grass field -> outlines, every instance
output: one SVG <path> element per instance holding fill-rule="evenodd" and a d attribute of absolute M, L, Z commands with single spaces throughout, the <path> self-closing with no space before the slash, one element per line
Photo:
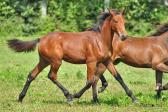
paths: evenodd
<path fill-rule="evenodd" d="M 100 103 L 96 104 L 92 104 L 92 93 L 90 88 L 80 99 L 75 99 L 72 106 L 69 106 L 66 102 L 66 100 L 63 94 L 47 77 L 48 71 L 49 73 L 49 68 L 47 68 L 40 73 L 38 77 L 34 80 L 29 89 L 23 103 L 17 102 L 18 95 L 21 91 L 26 80 L 28 74 L 38 62 L 38 55 L 37 51 L 29 53 L 15 53 L 9 49 L 4 40 L 0 42 L 0 111 L 5 112 L 54 112 L 52 111 L 59 112 L 107 112 L 111 111 L 124 112 L 122 111 L 129 112 L 168 112 L 168 94 L 166 91 L 162 93 L 162 97 L 160 100 L 156 100 L 155 95 L 155 78 L 154 71 L 150 69 L 141 69 L 130 67 L 122 63 L 116 66 L 118 71 L 122 76 L 125 82 L 133 92 L 138 99 L 140 104 L 132 104 L 131 99 L 126 96 L 124 91 L 117 81 L 114 79 L 108 71 L 104 74 L 108 81 L 109 85 L 105 91 L 99 95 Z M 75 65 L 64 62 L 59 71 L 58 75 L 58 79 L 72 94 L 78 91 L 85 85 L 86 77 L 86 69 L 85 65 Z M 165 84 L 168 80 L 168 76 L 164 74 L 164 79 L 163 81 Z M 99 81 L 99 87 L 101 86 Z"/>

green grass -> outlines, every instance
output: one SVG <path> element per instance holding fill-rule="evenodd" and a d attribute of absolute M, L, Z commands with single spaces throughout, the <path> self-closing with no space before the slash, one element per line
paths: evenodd
<path fill-rule="evenodd" d="M 150 69 L 134 68 L 126 65 L 122 63 L 116 66 L 117 69 L 122 76 L 125 82 L 133 92 L 138 99 L 140 104 L 135 105 L 131 103 L 131 99 L 126 96 L 124 91 L 117 81 L 116 81 L 108 71 L 104 74 L 109 84 L 107 88 L 103 93 L 99 94 L 100 104 L 93 104 L 91 100 L 92 100 L 92 93 L 90 88 L 80 99 L 75 99 L 72 106 L 69 106 L 66 102 L 66 100 L 63 94 L 47 77 L 48 71 L 49 73 L 49 68 L 47 68 L 41 72 L 37 78 L 32 83 L 22 104 L 17 102 L 17 98 L 23 87 L 25 83 L 28 74 L 38 62 L 38 55 L 37 51 L 29 53 L 15 53 L 9 49 L 4 40 L 0 42 L 0 111 L 15 112 L 44 112 L 48 111 L 51 112 L 55 111 L 59 112 L 70 112 L 68 111 L 77 112 L 96 112 L 107 112 L 111 111 L 124 112 L 122 111 L 131 112 L 136 112 L 134 111 L 143 112 L 164 112 L 168 111 L 167 107 L 168 105 L 168 94 L 166 91 L 162 93 L 162 97 L 159 101 L 155 99 L 155 78 L 154 71 Z M 63 62 L 58 74 L 58 79 L 72 94 L 78 91 L 85 85 L 86 79 L 86 69 L 85 65 L 75 65 Z M 164 78 L 163 82 L 166 83 L 168 80 L 168 76 L 164 74 Z M 99 82 L 98 86 L 100 87 L 101 83 Z M 28 40 L 25 37 L 24 40 Z"/>

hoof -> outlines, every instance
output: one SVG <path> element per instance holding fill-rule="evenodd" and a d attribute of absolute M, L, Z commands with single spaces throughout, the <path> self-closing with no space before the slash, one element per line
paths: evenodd
<path fill-rule="evenodd" d="M 156 99 L 160 99 L 161 97 L 161 90 L 156 90 L 157 94 L 156 95 Z"/>
<path fill-rule="evenodd" d="M 73 100 L 67 100 L 67 104 L 71 106 L 73 105 Z"/>
<path fill-rule="evenodd" d="M 95 104 L 99 103 L 99 100 L 98 99 L 94 99 L 91 101 Z"/>
<path fill-rule="evenodd" d="M 139 104 L 139 101 L 136 99 L 131 102 L 134 104 Z"/>
<path fill-rule="evenodd" d="M 24 96 L 20 95 L 18 101 L 19 102 L 21 102 L 22 103 Z"/>
<path fill-rule="evenodd" d="M 155 96 L 156 100 L 158 100 L 162 98 L 161 95 L 161 93 L 157 93 Z"/>
<path fill-rule="evenodd" d="M 68 105 L 71 105 L 69 106 L 73 105 L 73 101 L 72 97 L 70 98 L 68 98 L 67 101 Z"/>
<path fill-rule="evenodd" d="M 67 98 L 67 101 L 73 101 L 73 97 L 70 93 Z"/>
<path fill-rule="evenodd" d="M 72 95 L 72 98 L 80 98 L 80 95 L 79 94 L 76 94 Z"/>
<path fill-rule="evenodd" d="M 161 99 L 161 94 L 157 94 L 156 97 L 156 99 Z"/>
<path fill-rule="evenodd" d="M 22 103 L 23 100 L 19 99 L 18 98 L 18 102 Z"/>
<path fill-rule="evenodd" d="M 104 91 L 106 89 L 103 87 L 101 87 L 98 89 L 98 93 L 100 93 Z"/>

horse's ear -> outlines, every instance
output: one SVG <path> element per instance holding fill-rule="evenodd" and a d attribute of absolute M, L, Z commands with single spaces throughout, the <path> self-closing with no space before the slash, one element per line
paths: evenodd
<path fill-rule="evenodd" d="M 113 17 L 115 16 L 115 12 L 111 10 L 108 8 L 107 8 L 112 18 Z"/>
<path fill-rule="evenodd" d="M 126 8 L 124 8 L 121 12 L 122 15 L 125 15 L 126 11 Z"/>

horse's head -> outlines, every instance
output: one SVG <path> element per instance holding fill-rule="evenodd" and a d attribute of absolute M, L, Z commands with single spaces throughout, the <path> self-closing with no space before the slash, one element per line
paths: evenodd
<path fill-rule="evenodd" d="M 111 17 L 110 16 L 110 21 L 111 29 L 118 34 L 121 39 L 121 40 L 125 40 L 127 37 L 127 33 L 125 29 L 125 21 L 124 16 L 125 10 L 122 11 L 118 13 L 114 10 L 109 10 L 110 15 Z"/>

